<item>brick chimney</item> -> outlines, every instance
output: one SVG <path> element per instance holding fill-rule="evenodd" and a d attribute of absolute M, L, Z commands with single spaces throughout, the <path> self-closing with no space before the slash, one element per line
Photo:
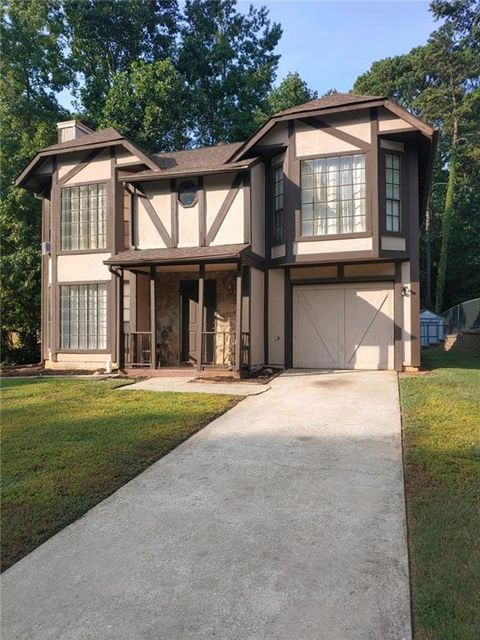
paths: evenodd
<path fill-rule="evenodd" d="M 58 142 L 60 143 L 78 139 L 88 134 L 93 132 L 91 129 L 79 121 L 75 120 L 70 120 L 57 123 L 58 137 Z"/>

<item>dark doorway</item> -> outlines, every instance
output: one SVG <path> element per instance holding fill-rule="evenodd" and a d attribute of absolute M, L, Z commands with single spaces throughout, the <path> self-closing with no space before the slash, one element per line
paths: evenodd
<path fill-rule="evenodd" d="M 199 307 L 198 280 L 181 280 L 180 285 L 181 307 L 181 361 L 197 364 L 200 357 L 200 345 L 198 333 L 200 326 L 201 317 Z M 211 362 L 213 358 L 214 342 L 214 327 L 216 303 L 216 280 L 204 280 L 204 334 L 202 338 L 204 342 L 204 362 Z"/>

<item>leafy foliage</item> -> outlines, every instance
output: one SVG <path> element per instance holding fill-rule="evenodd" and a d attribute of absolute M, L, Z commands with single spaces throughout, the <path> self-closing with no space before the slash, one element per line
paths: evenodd
<path fill-rule="evenodd" d="M 388 95 L 417 115 L 439 127 L 441 135 L 430 203 L 430 222 L 429 236 L 432 246 L 432 263 L 435 280 L 435 291 L 432 299 L 424 301 L 431 305 L 435 298 L 438 311 L 470 298 L 480 296 L 480 211 L 477 185 L 480 168 L 480 68 L 479 27 L 480 4 L 478 0 L 456 1 L 439 0 L 432 3 L 431 9 L 435 17 L 446 20 L 432 35 L 425 46 L 415 48 L 407 54 L 375 62 L 369 71 L 358 78 L 353 91 L 361 93 Z M 422 251 L 423 275 L 424 281 L 426 276 L 425 251 Z"/>
<path fill-rule="evenodd" d="M 192 117 L 192 136 L 194 144 L 205 145 L 243 140 L 255 130 L 256 126 L 252 114 L 265 103 L 274 79 L 279 57 L 274 51 L 282 32 L 280 25 L 275 23 L 271 24 L 265 7 L 255 8 L 251 5 L 246 15 L 236 11 L 236 0 L 186 0 L 183 21 L 180 31 L 181 37 L 178 59 L 178 70 L 185 79 L 187 86 L 189 110 Z"/>
<path fill-rule="evenodd" d="M 12 181 L 37 151 L 55 141 L 56 133 L 55 123 L 66 115 L 56 101 L 56 95 L 71 79 L 63 54 L 64 32 L 60 3 L 53 0 L 36 0 L 32 2 L 12 0 L 2 7 L 2 49 L 0 83 L 0 135 L 1 139 L 0 160 L 2 166 L 0 211 L 2 264 L 0 280 L 2 361 L 38 359 L 37 347 L 40 315 L 40 202 L 25 191 L 12 186 Z"/>
<path fill-rule="evenodd" d="M 263 109 L 257 109 L 256 122 L 258 127 L 262 126 L 271 116 L 282 111 L 304 103 L 314 99 L 318 97 L 318 93 L 314 90 L 308 87 L 307 83 L 302 79 L 298 72 L 288 73 L 278 87 L 272 89 L 268 95 Z"/>

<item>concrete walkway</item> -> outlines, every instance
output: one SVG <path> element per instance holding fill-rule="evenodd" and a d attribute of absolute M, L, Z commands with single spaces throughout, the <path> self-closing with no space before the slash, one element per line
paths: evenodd
<path fill-rule="evenodd" d="M 249 396 L 252 395 L 258 395 L 267 391 L 270 389 L 270 385 L 257 383 L 245 382 L 193 382 L 196 378 L 192 376 L 190 377 L 154 377 L 129 385 L 120 388 L 120 390 L 126 391 L 133 390 L 140 390 L 166 392 L 190 392 L 212 394 Z"/>
<path fill-rule="evenodd" d="M 294 371 L 272 380 L 270 392 L 247 398 L 7 571 L 3 577 L 3 637 L 9 640 L 207 640 L 411 640 L 399 407 L 396 376 L 388 372 L 358 372 L 318 373 Z"/>

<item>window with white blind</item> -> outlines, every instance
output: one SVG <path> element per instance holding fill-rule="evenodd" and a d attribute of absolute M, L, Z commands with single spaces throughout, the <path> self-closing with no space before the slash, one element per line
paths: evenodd
<path fill-rule="evenodd" d="M 389 153 L 385 153 L 385 175 L 386 197 L 386 230 L 392 232 L 400 232 L 401 200 L 400 196 L 401 190 L 401 160 L 399 155 Z"/>
<path fill-rule="evenodd" d="M 93 249 L 102 249 L 106 247 L 106 206 L 105 183 L 65 187 L 61 189 L 61 251 L 77 251 Z"/>
<path fill-rule="evenodd" d="M 61 285 L 60 290 L 60 318 L 61 348 L 67 350 L 104 350 L 107 346 L 107 284 L 80 284 L 78 285 Z"/>
<path fill-rule="evenodd" d="M 305 160 L 301 161 L 301 235 L 305 237 L 360 233 L 366 231 L 366 201 L 365 158 L 363 154 L 349 155 Z"/>
<path fill-rule="evenodd" d="M 284 223 L 283 200 L 284 196 L 283 183 L 283 166 L 278 166 L 273 169 L 273 200 L 274 198 L 273 207 L 273 238 L 275 242 L 282 242 L 284 238 Z"/>

